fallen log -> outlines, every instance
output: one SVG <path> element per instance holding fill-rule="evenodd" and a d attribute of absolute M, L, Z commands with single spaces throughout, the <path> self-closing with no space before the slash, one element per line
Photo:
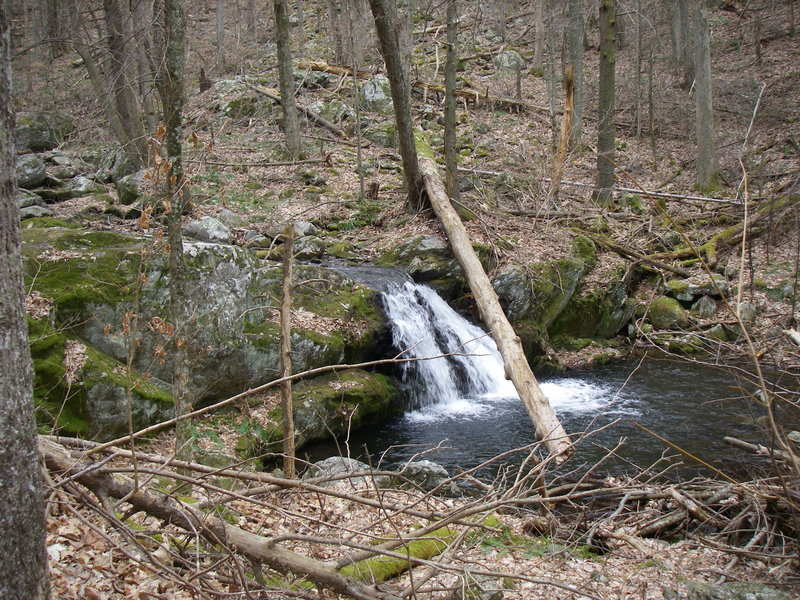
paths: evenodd
<path fill-rule="evenodd" d="M 537 439 L 543 440 L 558 462 L 562 462 L 571 456 L 573 450 L 571 442 L 540 387 L 526 359 L 521 342 L 505 315 L 498 298 L 472 246 L 466 230 L 451 203 L 435 162 L 430 156 L 430 148 L 423 148 L 418 152 L 420 168 L 431 206 L 446 232 L 453 252 L 461 267 L 479 309 L 481 317 L 489 328 L 505 363 L 506 375 L 513 383 L 535 427 Z"/>
<path fill-rule="evenodd" d="M 98 495 L 123 500 L 132 505 L 136 511 L 142 511 L 194 534 L 199 534 L 213 544 L 222 544 L 235 549 L 257 563 L 263 563 L 280 572 L 300 575 L 323 587 L 327 587 L 357 600 L 400 600 L 398 595 L 387 589 L 369 585 L 341 573 L 332 565 L 284 548 L 271 539 L 246 531 L 223 520 L 204 513 L 165 494 L 150 493 L 134 486 L 132 482 L 117 479 L 107 472 L 100 471 L 87 461 L 77 460 L 61 445 L 40 437 L 39 448 L 49 470 L 61 473 L 91 490 Z"/>
<path fill-rule="evenodd" d="M 770 448 L 760 444 L 753 444 L 730 436 L 726 436 L 722 439 L 726 444 L 748 451 L 761 456 L 770 456 L 777 459 L 792 463 L 799 457 L 793 456 L 787 452 L 778 449 Z"/>
<path fill-rule="evenodd" d="M 350 139 L 346 132 L 314 111 L 297 103 L 297 110 L 302 112 L 313 122 L 322 127 L 327 129 L 339 137 L 345 139 Z M 248 84 L 249 88 L 269 98 L 275 102 L 281 105 L 280 91 L 273 89 L 260 87 L 252 84 Z"/>
<path fill-rule="evenodd" d="M 456 96 L 480 104 L 486 104 L 503 107 L 511 110 L 549 113 L 549 109 L 527 103 L 523 101 L 505 97 L 493 96 L 475 89 L 469 89 L 461 88 L 454 91 Z M 337 65 L 331 65 L 324 61 L 314 61 L 304 60 L 298 62 L 298 68 L 328 73 L 343 76 L 351 76 L 353 72 L 350 68 Z M 415 80 L 410 83 L 413 88 L 427 92 L 433 92 L 443 95 L 445 94 L 445 85 L 421 80 Z M 363 79 L 374 77 L 373 72 L 358 70 L 356 74 L 358 78 Z"/>

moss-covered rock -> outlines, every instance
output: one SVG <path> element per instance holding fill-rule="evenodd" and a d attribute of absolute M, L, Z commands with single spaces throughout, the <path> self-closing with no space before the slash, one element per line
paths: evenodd
<path fill-rule="evenodd" d="M 354 369 L 329 374 L 301 382 L 293 387 L 293 411 L 296 434 L 295 442 L 297 449 L 312 441 L 328 439 L 345 434 L 349 430 L 377 424 L 402 411 L 405 405 L 399 390 L 392 381 L 382 375 L 358 369 Z M 245 431 L 237 443 L 237 449 L 244 459 L 280 451 L 282 436 L 282 412 L 279 407 L 270 412 L 270 422 L 262 423 Z"/>
<path fill-rule="evenodd" d="M 647 308 L 646 316 L 648 321 L 655 327 L 659 329 L 669 329 L 686 327 L 689 321 L 685 310 L 678 300 L 668 297 L 662 296 L 653 300 Z"/>
<path fill-rule="evenodd" d="M 609 338 L 618 333 L 627 323 L 635 312 L 636 302 L 628 297 L 624 278 L 626 270 L 620 269 L 612 274 L 611 280 L 602 285 L 594 285 L 580 289 L 570 299 L 549 330 L 551 336 L 564 336 L 574 338 Z"/>
<path fill-rule="evenodd" d="M 128 432 L 130 423 L 135 430 L 150 424 L 171 418 L 174 414 L 174 402 L 166 387 L 137 372 L 130 370 L 120 362 L 52 327 L 45 319 L 37 321 L 29 318 L 29 335 L 34 374 L 34 397 L 37 408 L 37 420 L 45 430 L 54 429 L 62 434 L 87 436 L 102 439 L 112 438 Z"/>
<path fill-rule="evenodd" d="M 416 237 L 386 252 L 375 261 L 377 265 L 400 268 L 408 273 L 415 281 L 428 284 L 446 299 L 451 300 L 466 293 L 467 289 L 462 270 L 445 240 L 437 236 L 428 235 Z M 481 244 L 472 244 L 485 270 L 490 271 L 494 265 L 494 257 L 491 249 Z"/>
<path fill-rule="evenodd" d="M 23 228 L 26 284 L 52 303 L 51 320 L 67 336 L 82 340 L 87 346 L 123 364 L 132 354 L 131 368 L 155 380 L 170 381 L 173 367 L 170 346 L 174 328 L 168 321 L 169 281 L 164 248 L 153 241 L 139 236 L 76 229 L 31 227 Z M 196 403 L 232 395 L 276 378 L 278 370 L 278 334 L 273 311 L 281 284 L 280 266 L 266 266 L 248 251 L 234 246 L 186 241 L 184 245 L 184 303 L 190 322 L 180 330 L 189 351 L 189 390 Z M 383 321 L 373 301 L 374 292 L 358 285 L 342 274 L 326 267 L 298 265 L 295 297 L 295 307 L 306 311 L 304 319 L 298 319 L 293 335 L 295 371 L 375 357 L 373 342 Z M 135 350 L 130 348 L 131 339 L 136 338 Z"/>

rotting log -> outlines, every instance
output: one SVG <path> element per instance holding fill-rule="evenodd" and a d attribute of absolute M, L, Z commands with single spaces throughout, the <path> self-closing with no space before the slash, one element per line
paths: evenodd
<path fill-rule="evenodd" d="M 506 377 L 512 381 L 535 427 L 537 439 L 543 440 L 558 462 L 562 462 L 571 456 L 573 450 L 571 442 L 540 387 L 525 356 L 520 339 L 507 319 L 489 279 L 474 250 L 465 228 L 450 201 L 435 161 L 430 156 L 430 148 L 418 152 L 422 175 L 431 205 L 447 234 L 452 250 L 462 269 L 480 312 L 482 320 L 487 324 L 505 363 Z"/>
<path fill-rule="evenodd" d="M 346 132 L 314 111 L 307 107 L 297 104 L 296 108 L 303 113 L 313 122 L 322 127 L 327 129 L 339 137 L 345 139 L 350 139 Z M 249 88 L 269 98 L 278 104 L 282 103 L 279 90 L 257 86 L 252 84 L 248 84 Z"/>
<path fill-rule="evenodd" d="M 476 89 L 461 88 L 454 91 L 455 95 L 477 104 L 486 104 L 503 107 L 510 110 L 537 112 L 549 112 L 548 108 L 533 105 L 520 100 L 504 97 L 492 96 L 487 93 L 482 93 Z M 329 64 L 324 61 L 313 61 L 305 60 L 298 62 L 298 69 L 312 70 L 342 76 L 351 76 L 353 72 L 350 68 L 342 66 Z M 421 80 L 414 80 L 409 83 L 414 88 L 426 92 L 432 92 L 443 95 L 445 94 L 445 85 Z M 366 79 L 375 76 L 372 72 L 359 70 L 356 74 L 358 78 Z"/>
<path fill-rule="evenodd" d="M 187 504 L 180 503 L 168 495 L 148 492 L 134 486 L 133 482 L 117 479 L 111 473 L 97 469 L 97 465 L 75 458 L 61 445 L 41 437 L 39 437 L 39 449 L 49 470 L 59 472 L 89 489 L 96 494 L 117 499 L 123 499 L 138 511 L 143 511 L 163 521 L 180 527 L 191 533 L 197 533 L 213 544 L 221 544 L 234 549 L 256 562 L 265 564 L 279 572 L 299 575 L 317 584 L 358 600 L 400 600 L 400 596 L 387 588 L 369 585 L 341 573 L 332 565 L 287 549 L 277 544 L 275 540 L 249 532 L 196 509 Z"/>

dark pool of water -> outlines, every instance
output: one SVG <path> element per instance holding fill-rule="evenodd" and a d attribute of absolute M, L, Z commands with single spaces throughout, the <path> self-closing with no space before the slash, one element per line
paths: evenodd
<path fill-rule="evenodd" d="M 623 440 L 623 444 L 614 457 L 603 462 L 602 473 L 636 472 L 657 462 L 665 454 L 680 455 L 664 442 L 636 426 L 635 422 L 699 458 L 722 468 L 733 468 L 736 455 L 721 439 L 727 435 L 750 438 L 755 434 L 754 420 L 763 414 L 763 409 L 751 398 L 755 388 L 744 372 L 677 361 L 647 358 L 641 361 L 617 363 L 562 377 L 541 380 L 543 387 L 568 434 L 588 433 L 577 443 L 575 456 L 566 468 L 584 469 L 600 460 Z M 308 450 L 308 458 L 314 460 L 341 453 L 393 470 L 420 453 L 452 471 L 456 468 L 469 469 L 512 449 L 527 446 L 535 441 L 533 427 L 519 399 L 502 395 L 488 397 L 468 398 L 407 413 L 380 427 L 352 432 L 348 439 L 337 444 L 319 444 Z M 527 452 L 506 457 L 481 471 L 482 477 L 493 476 L 499 467 L 519 465 Z M 678 458 L 688 466 L 684 474 L 696 472 L 698 464 L 683 455 Z"/>

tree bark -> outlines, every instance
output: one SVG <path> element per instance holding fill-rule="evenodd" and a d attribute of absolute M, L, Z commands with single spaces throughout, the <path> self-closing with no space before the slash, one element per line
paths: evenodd
<path fill-rule="evenodd" d="M 572 454 L 572 444 L 541 389 L 526 359 L 521 342 L 505 315 L 498 298 L 473 248 L 465 228 L 450 202 L 434 161 L 423 155 L 419 161 L 431 205 L 447 234 L 451 246 L 473 294 L 483 322 L 488 326 L 505 363 L 506 375 L 513 383 L 535 427 L 537 439 L 543 440 L 558 462 L 565 460 Z"/>
<path fill-rule="evenodd" d="M 681 85 L 684 89 L 688 89 L 692 86 L 695 76 L 695 60 L 694 56 L 695 48 L 694 34 L 689 9 L 689 3 L 695 0 L 677 0 L 678 15 L 681 33 L 679 54 L 683 70 L 683 79 Z"/>
<path fill-rule="evenodd" d="M 548 204 L 554 204 L 559 193 L 563 172 L 567 157 L 573 122 L 574 109 L 573 111 L 574 89 L 573 85 L 574 73 L 573 65 L 568 65 L 565 76 L 564 87 L 565 85 L 565 107 L 562 119 L 560 137 L 556 154 L 550 188 L 548 192 Z"/>
<path fill-rule="evenodd" d="M 217 65 L 220 71 L 224 72 L 226 68 L 225 34 L 224 21 L 224 4 L 223 0 L 216 0 L 216 10 L 215 15 L 217 55 Z"/>
<path fill-rule="evenodd" d="M 402 159 L 408 206 L 411 211 L 418 211 L 424 208 L 426 204 L 425 192 L 414 140 L 414 129 L 410 101 L 410 87 L 408 73 L 408 66 L 403 59 L 403 50 L 400 42 L 397 12 L 394 0 L 369 0 L 376 26 L 381 54 L 386 66 L 392 96 L 399 149 Z"/>
<path fill-rule="evenodd" d="M 547 0 L 535 0 L 534 11 L 534 32 L 535 37 L 534 42 L 534 69 L 539 73 L 543 73 L 543 63 L 545 39 L 544 14 L 544 2 Z"/>
<path fill-rule="evenodd" d="M 294 93 L 293 69 L 291 47 L 291 40 L 289 30 L 289 18 L 286 0 L 274 0 L 273 4 L 276 29 L 276 36 L 281 103 L 283 115 L 283 129 L 288 153 L 291 158 L 297 158 L 301 150 L 299 126 Z"/>
<path fill-rule="evenodd" d="M 569 148 L 573 150 L 577 149 L 580 143 L 582 132 L 583 86 L 584 74 L 584 51 L 583 47 L 584 29 L 583 9 L 581 0 L 570 0 L 569 7 L 569 30 L 568 34 L 569 46 L 569 60 L 573 66 L 573 116 Z"/>
<path fill-rule="evenodd" d="M 708 191 L 718 187 L 719 171 L 716 144 L 716 135 L 714 122 L 711 74 L 710 43 L 707 8 L 704 0 L 692 0 L 693 18 L 695 36 L 695 76 L 697 163 L 697 187 L 702 191 Z"/>
<path fill-rule="evenodd" d="M 284 475 L 288 478 L 295 478 L 295 439 L 292 396 L 292 381 L 288 378 L 292 373 L 291 346 L 292 283 L 294 226 L 290 224 L 285 227 L 283 238 L 283 268 L 282 297 L 280 313 L 280 351 L 281 377 L 286 379 L 281 385 L 281 405 L 283 416 L 283 467 Z"/>
<path fill-rule="evenodd" d="M 185 36 L 185 19 L 181 0 L 164 0 L 163 8 L 165 53 L 164 68 L 159 80 L 159 89 L 162 99 L 166 160 L 169 166 L 163 186 L 165 198 L 169 207 L 167 217 L 168 221 L 170 318 L 175 329 L 173 336 L 173 372 L 172 391 L 175 402 L 176 417 L 192 411 L 192 405 L 188 387 L 188 352 L 186 335 L 185 294 L 183 276 L 183 243 L 181 229 L 181 219 L 185 204 L 186 191 L 182 162 L 182 116 L 184 96 Z M 184 420 L 176 424 L 176 455 L 185 460 L 189 455 L 190 421 Z"/>
<path fill-rule="evenodd" d="M 14 134 L 14 115 L 10 55 L 10 6 L 7 0 L 0 1 L 0 532 L 0 598 L 7 600 L 28 600 L 48 598 L 47 557 L 45 550 L 45 524 L 44 503 L 33 413 L 32 377 L 26 318 L 18 202 L 16 196 Z"/>
<path fill-rule="evenodd" d="M 460 198 L 460 193 L 457 168 L 456 109 L 455 95 L 456 71 L 458 60 L 458 15 L 457 0 L 448 0 L 447 9 L 447 55 L 444 74 L 445 78 L 444 137 L 447 188 L 449 196 L 453 201 L 458 202 Z"/>
<path fill-rule="evenodd" d="M 104 0 L 104 8 L 108 38 L 109 60 L 108 83 L 113 91 L 115 109 L 127 139 L 122 141 L 125 151 L 135 168 L 139 169 L 149 164 L 149 152 L 142 108 L 138 98 L 137 89 L 131 70 L 136 63 L 135 54 L 131 46 L 132 38 L 130 9 L 123 6 L 119 0 Z"/>
<path fill-rule="evenodd" d="M 597 183 L 594 197 L 597 204 L 601 206 L 609 206 L 613 201 L 612 190 L 614 185 L 615 155 L 615 76 L 616 54 L 615 37 L 616 23 L 616 0 L 600 0 L 599 22 L 600 28 L 600 54 L 599 77 L 597 165 Z"/>

